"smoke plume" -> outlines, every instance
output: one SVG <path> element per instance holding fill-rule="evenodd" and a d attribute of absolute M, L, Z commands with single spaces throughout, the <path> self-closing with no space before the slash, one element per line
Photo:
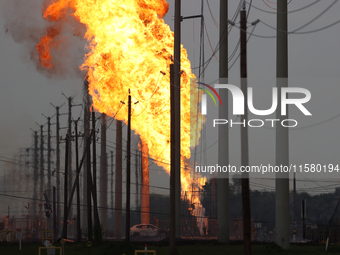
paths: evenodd
<path fill-rule="evenodd" d="M 1 0 L 0 5 L 1 15 L 6 21 L 4 28 L 9 37 L 10 35 L 14 42 L 22 45 L 25 49 L 23 54 L 24 59 L 32 61 L 40 73 L 50 78 L 85 77 L 85 73 L 79 69 L 84 60 L 86 40 L 84 38 L 86 27 L 75 19 L 72 14 L 73 10 L 70 8 L 66 10 L 67 14 L 61 19 L 54 21 L 48 21 L 43 18 L 43 11 L 41 7 L 52 1 L 36 0 L 25 1 L 21 0 Z M 42 67 L 43 62 L 38 53 L 40 39 L 46 37 L 50 37 L 49 48 L 50 46 L 50 58 L 51 68 Z"/>

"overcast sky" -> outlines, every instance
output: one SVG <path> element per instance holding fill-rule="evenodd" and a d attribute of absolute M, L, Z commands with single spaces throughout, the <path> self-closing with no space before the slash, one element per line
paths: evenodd
<path fill-rule="evenodd" d="M 1 120 L 0 145 L 0 157 L 14 158 L 20 149 L 32 146 L 32 130 L 38 130 L 38 124 L 46 124 L 46 118 L 41 115 L 52 116 L 56 110 L 49 104 L 60 105 L 66 102 L 64 95 L 74 97 L 74 103 L 81 103 L 83 81 L 81 75 L 70 75 L 65 77 L 49 76 L 36 69 L 36 64 L 31 58 L 32 41 L 24 41 L 19 38 L 32 31 L 22 31 L 21 35 L 11 33 L 11 26 L 18 26 L 31 23 L 45 25 L 41 15 L 41 0 L 24 1 L 20 0 L 1 0 L 0 35 L 1 56 L 0 61 L 1 92 L 0 97 Z M 290 144 L 290 158 L 292 162 L 299 164 L 309 163 L 340 164 L 338 159 L 340 139 L 338 132 L 340 118 L 329 119 L 339 114 L 340 104 L 338 98 L 340 94 L 339 77 L 340 61 L 340 23 L 327 29 L 314 33 L 289 35 L 289 78 L 290 86 L 308 88 L 312 94 L 311 102 L 306 105 L 313 115 L 307 119 L 292 108 L 292 116 L 299 120 L 300 130 L 291 131 Z M 275 85 L 276 65 L 276 38 L 264 38 L 257 36 L 276 36 L 276 31 L 260 22 L 256 27 L 248 43 L 248 68 L 249 86 L 259 88 L 259 93 L 263 93 Z M 309 22 L 332 4 L 336 2 L 325 14 L 298 32 L 312 31 L 336 22 L 339 18 L 340 2 L 331 0 L 323 0 L 308 8 L 289 14 L 289 32 Z M 265 129 L 250 130 L 250 164 L 257 164 L 265 158 L 268 162 L 275 163 L 274 147 L 275 149 L 274 131 Z M 200 19 L 182 21 L 182 43 L 187 50 L 193 67 L 198 65 Z M 206 2 L 204 0 L 204 15 L 207 28 L 205 36 L 205 59 L 209 59 L 213 53 L 207 38 L 207 32 L 213 49 L 218 43 L 219 30 L 214 24 Z M 252 22 L 258 19 L 274 27 L 276 26 L 275 10 L 268 7 L 263 1 L 254 0 L 253 5 L 267 12 L 251 8 L 248 21 Z M 230 156 L 232 164 L 239 164 L 240 157 L 239 138 L 239 130 L 233 129 L 231 133 L 231 147 Z M 184 0 L 182 4 L 182 15 L 187 16 L 200 14 L 200 0 Z M 151 185 L 158 185 L 168 187 L 168 176 L 153 164 L 151 174 Z M 218 79 L 218 61 L 213 57 L 205 73 L 205 82 L 209 83 Z M 235 49 L 239 36 L 239 30 L 235 26 L 230 34 L 229 43 L 229 55 Z M 239 63 L 238 60 L 229 72 L 230 83 L 239 85 Z M 219 0 L 209 0 L 213 16 L 219 24 Z M 288 7 L 289 11 L 296 10 L 312 2 L 292 0 Z M 173 28 L 174 1 L 171 0 L 169 12 L 165 17 L 165 22 Z M 306 183 L 304 177 L 297 176 L 301 181 L 297 187 L 301 189 L 316 186 L 323 192 L 330 190 Z M 229 18 L 234 15 L 239 1 L 229 1 Z M 207 147 L 216 142 L 216 136 L 206 140 Z M 82 107 L 74 110 L 74 116 L 80 116 Z M 62 116 L 62 125 L 66 126 L 66 116 Z M 0 171 L 5 172 L 5 164 L 0 164 Z M 208 161 L 217 163 L 215 157 L 209 157 Z M 77 57 L 82 56 L 82 50 L 78 48 Z M 113 133 L 107 138 L 114 142 Z M 60 112 L 67 112 L 66 104 Z M 263 0 L 274 9 L 275 5 Z M 274 182 L 264 184 L 274 187 Z M 79 58 L 70 64 L 78 64 Z M 238 26 L 239 17 L 235 22 Z M 77 42 L 78 46 L 85 43 Z M 234 57 L 229 64 L 234 63 Z M 14 4 L 19 4 L 16 9 Z M 197 75 L 197 69 L 193 72 Z M 110 127 L 114 128 L 115 123 Z M 259 143 L 262 147 L 258 148 Z"/>

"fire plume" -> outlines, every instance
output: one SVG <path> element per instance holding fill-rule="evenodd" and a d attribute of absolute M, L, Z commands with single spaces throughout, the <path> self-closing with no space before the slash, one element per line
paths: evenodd
<path fill-rule="evenodd" d="M 50 52 L 51 52 L 51 47 L 58 47 L 57 42 L 54 41 L 54 37 L 58 35 L 59 34 L 58 30 L 54 28 L 51 28 L 47 30 L 47 35 L 41 38 L 40 42 L 36 45 L 36 48 L 39 53 L 39 64 L 44 67 L 50 70 L 53 66 L 52 59 Z"/>
<path fill-rule="evenodd" d="M 156 164 L 163 167 L 168 174 L 170 170 L 170 72 L 169 67 L 172 62 L 174 35 L 162 18 L 168 12 L 169 6 L 165 0 L 49 0 L 47 5 L 43 9 L 43 17 L 51 22 L 66 20 L 65 16 L 71 16 L 77 21 L 86 25 L 87 53 L 83 64 L 80 68 L 86 71 L 94 108 L 99 111 L 127 123 L 128 105 L 121 102 L 127 102 L 128 91 L 130 88 L 133 102 L 132 111 L 132 129 L 148 144 L 150 157 L 156 160 Z M 190 79 L 196 78 L 191 72 L 191 64 L 187 57 L 187 51 L 181 46 L 181 139 L 182 175 L 182 190 L 187 192 L 187 198 L 200 206 L 199 197 L 191 195 L 192 184 L 202 185 L 190 177 L 187 161 L 190 157 L 190 118 L 196 119 L 197 113 L 190 112 L 190 94 L 195 93 L 194 98 L 198 98 L 198 91 L 190 91 Z M 45 42 L 43 37 L 39 45 L 41 59 L 48 58 L 46 64 L 50 63 L 48 57 L 49 41 Z M 202 129 L 203 121 L 198 119 L 198 131 Z"/>

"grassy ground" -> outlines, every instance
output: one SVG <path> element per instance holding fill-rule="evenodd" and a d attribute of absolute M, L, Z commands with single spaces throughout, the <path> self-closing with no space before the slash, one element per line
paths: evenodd
<path fill-rule="evenodd" d="M 113 242 L 93 243 L 90 252 L 90 254 L 85 242 L 84 243 L 72 244 L 65 244 L 65 255 L 120 255 L 124 254 L 129 255 L 133 255 L 135 249 L 144 250 L 144 244 L 119 242 L 121 243 Z M 252 254 L 257 255 L 270 255 L 274 254 L 285 255 L 295 255 L 293 254 L 302 255 L 320 255 L 330 253 L 333 254 L 340 254 L 340 245 L 330 245 L 327 253 L 325 251 L 325 245 L 292 245 L 290 250 L 285 251 L 273 244 L 257 244 L 252 246 Z M 243 254 L 243 249 L 242 244 L 234 244 L 227 246 L 212 242 L 210 243 L 200 243 L 182 244 L 177 246 L 179 255 L 217 255 L 221 254 L 236 255 Z M 4 243 L 0 243 L 0 255 L 38 255 L 38 247 L 42 246 L 41 244 L 33 243 L 23 243 L 21 252 L 19 251 L 18 244 L 14 245 Z M 155 246 L 149 245 L 148 250 L 156 250 L 158 255 L 169 255 L 169 247 L 166 245 L 161 246 L 159 245 Z M 46 251 L 42 251 L 42 255 L 46 255 Z"/>

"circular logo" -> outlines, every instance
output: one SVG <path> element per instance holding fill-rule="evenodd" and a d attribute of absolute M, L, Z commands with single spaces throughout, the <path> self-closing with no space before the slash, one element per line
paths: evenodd
<path fill-rule="evenodd" d="M 92 242 L 91 241 L 87 241 L 87 246 L 90 247 L 92 246 Z"/>

